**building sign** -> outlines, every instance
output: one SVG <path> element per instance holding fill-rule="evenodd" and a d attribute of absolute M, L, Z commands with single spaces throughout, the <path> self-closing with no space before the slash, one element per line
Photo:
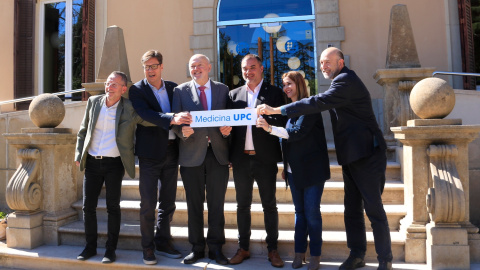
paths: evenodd
<path fill-rule="evenodd" d="M 192 117 L 192 123 L 189 125 L 192 127 L 202 127 L 225 126 L 232 126 L 255 125 L 257 118 L 257 113 L 256 109 L 233 109 L 231 110 L 222 110 L 200 111 L 191 111 L 190 113 Z"/>

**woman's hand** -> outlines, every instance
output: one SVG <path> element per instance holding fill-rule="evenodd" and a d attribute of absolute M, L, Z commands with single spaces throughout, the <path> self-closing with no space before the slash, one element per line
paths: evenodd
<path fill-rule="evenodd" d="M 269 132 L 271 131 L 271 127 L 270 126 L 264 118 L 260 116 L 260 117 L 257 118 L 256 127 L 258 128 L 262 128 L 266 131 Z"/>

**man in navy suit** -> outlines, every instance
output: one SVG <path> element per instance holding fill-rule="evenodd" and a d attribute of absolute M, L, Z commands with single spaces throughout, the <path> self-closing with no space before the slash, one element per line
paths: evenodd
<path fill-rule="evenodd" d="M 326 79 L 332 80 L 331 86 L 326 92 L 283 106 L 275 108 L 264 105 L 258 106 L 258 112 L 262 114 L 280 114 L 292 117 L 328 110 L 330 111 L 338 162 L 342 167 L 344 182 L 344 194 L 345 213 L 344 218 L 347 237 L 347 244 L 350 249 L 350 256 L 340 267 L 340 269 L 356 269 L 365 265 L 366 239 L 364 215 L 364 209 L 370 221 L 372 226 L 379 265 L 378 270 L 392 269 L 392 260 L 391 241 L 387 218 L 383 206 L 381 197 L 385 182 L 386 160 L 386 144 L 377 123 L 373 112 L 370 95 L 367 89 L 355 72 L 345 67 L 343 54 L 338 48 L 330 47 L 322 52 L 320 60 L 322 73 Z"/>
<path fill-rule="evenodd" d="M 158 126 L 152 127 L 137 126 L 136 135 L 135 153 L 138 157 L 140 170 L 139 187 L 141 197 L 140 212 L 140 227 L 142 238 L 143 258 L 144 264 L 156 264 L 156 258 L 154 253 L 172 258 L 180 258 L 182 254 L 173 247 L 170 229 L 170 223 L 176 208 L 175 203 L 178 173 L 178 144 L 175 135 L 171 129 L 171 125 L 189 124 L 191 119 L 190 115 L 186 113 L 172 114 L 173 89 L 178 85 L 173 82 L 163 80 L 161 74 L 163 67 L 163 58 L 160 52 L 152 50 L 147 52 L 141 57 L 145 78 L 129 88 L 129 97 L 135 110 L 139 116 Z M 159 202 L 157 219 L 154 213 Z M 154 234 L 154 227 L 157 228 Z"/>
<path fill-rule="evenodd" d="M 239 248 L 230 261 L 231 264 L 238 264 L 250 257 L 249 247 L 251 232 L 251 209 L 253 184 L 256 180 L 261 196 L 261 201 L 264 212 L 265 229 L 267 234 L 266 240 L 268 251 L 268 259 L 274 267 L 283 267 L 284 263 L 277 252 L 278 234 L 278 212 L 276 202 L 276 176 L 278 171 L 277 162 L 283 161 L 278 138 L 269 134 L 265 130 L 250 126 L 234 126 L 232 132 L 232 141 L 230 159 L 232 163 L 237 205 L 237 220 L 239 235 Z M 254 108 L 260 104 L 268 104 L 272 106 L 280 106 L 286 103 L 281 89 L 263 80 L 263 67 L 262 60 L 256 55 L 248 54 L 241 61 L 243 79 L 247 81 L 245 85 L 233 90 L 229 94 L 229 109 L 237 109 Z M 265 120 L 271 125 L 284 127 L 286 123 L 286 117 L 278 116 L 266 116 Z"/>

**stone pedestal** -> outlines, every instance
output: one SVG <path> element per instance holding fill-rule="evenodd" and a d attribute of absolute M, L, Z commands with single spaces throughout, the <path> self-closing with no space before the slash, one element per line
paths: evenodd
<path fill-rule="evenodd" d="M 76 135 L 71 133 L 71 129 L 23 129 L 22 133 L 8 134 L 3 134 L 9 146 L 13 147 L 17 152 L 17 164 L 20 164 L 19 168 L 8 184 L 13 188 L 7 188 L 7 201 L 16 214 L 8 220 L 9 234 L 22 232 L 22 237 L 12 237 L 10 243 L 16 238 L 14 245 L 25 247 L 32 247 L 37 243 L 43 243 L 51 245 L 59 245 L 59 240 L 57 230 L 61 226 L 77 219 L 77 213 L 70 206 L 78 200 L 77 195 L 76 174 L 74 170 L 74 158 L 76 139 Z M 18 200 L 21 188 L 9 184 L 14 181 L 21 182 L 16 175 L 24 175 L 23 171 L 27 171 L 23 181 L 30 186 L 35 187 L 25 199 Z M 37 166 L 30 166 L 31 162 L 25 161 L 25 157 L 19 155 L 23 152 L 33 152 L 38 153 Z M 38 204 L 28 203 L 32 200 Z M 20 224 L 15 227 L 11 224 Z"/>
<path fill-rule="evenodd" d="M 25 248 L 32 249 L 36 247 L 40 246 L 44 244 L 43 230 L 43 220 L 44 212 L 24 212 L 18 211 L 13 213 L 8 216 L 7 239 L 7 246 L 11 248 Z"/>
<path fill-rule="evenodd" d="M 458 223 L 464 229 L 468 231 L 468 240 L 470 244 L 470 251 L 477 249 L 478 229 L 469 222 L 469 179 L 468 156 L 468 144 L 479 136 L 480 126 L 476 125 L 461 125 L 461 120 L 441 119 L 418 119 L 408 121 L 407 126 L 393 127 L 391 129 L 396 139 L 403 143 L 403 169 L 405 206 L 408 214 L 401 223 L 401 230 L 406 233 L 405 256 L 406 262 L 422 263 L 427 261 L 426 251 L 427 225 L 430 221 L 429 213 L 427 209 L 427 196 L 429 189 L 433 187 L 432 176 L 430 170 L 430 158 L 427 150 L 432 145 L 455 145 L 459 155 L 454 159 L 453 163 L 456 168 L 458 177 L 464 190 L 465 202 L 463 221 Z"/>
<path fill-rule="evenodd" d="M 470 269 L 470 258 L 469 253 L 470 253 L 468 241 L 468 234 L 467 230 L 459 225 L 455 227 L 450 224 L 445 225 L 432 223 L 427 225 L 427 264 L 430 269 L 450 269 L 455 270 Z"/>
<path fill-rule="evenodd" d="M 435 70 L 435 68 L 397 68 L 393 69 L 378 69 L 373 76 L 377 83 L 383 87 L 384 96 L 383 97 L 383 116 L 384 118 L 382 130 L 388 145 L 395 145 L 395 142 L 393 134 L 390 129 L 391 127 L 406 126 L 408 120 L 417 118 L 411 109 L 409 99 L 411 90 L 417 82 L 425 78 L 430 77 Z"/>

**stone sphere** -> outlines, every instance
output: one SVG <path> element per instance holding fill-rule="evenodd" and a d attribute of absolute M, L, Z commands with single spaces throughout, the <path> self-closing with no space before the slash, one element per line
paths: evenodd
<path fill-rule="evenodd" d="M 448 115 L 453 109 L 455 105 L 455 94 L 452 87 L 445 81 L 438 78 L 427 78 L 418 82 L 413 88 L 410 95 L 410 105 L 414 113 L 422 119 L 442 119 Z"/>
<path fill-rule="evenodd" d="M 37 127 L 42 128 L 54 128 L 58 126 L 63 120 L 65 115 L 65 107 L 61 99 L 55 95 L 49 94 L 41 94 L 33 99 L 29 107 L 29 116 L 31 120 Z"/>

